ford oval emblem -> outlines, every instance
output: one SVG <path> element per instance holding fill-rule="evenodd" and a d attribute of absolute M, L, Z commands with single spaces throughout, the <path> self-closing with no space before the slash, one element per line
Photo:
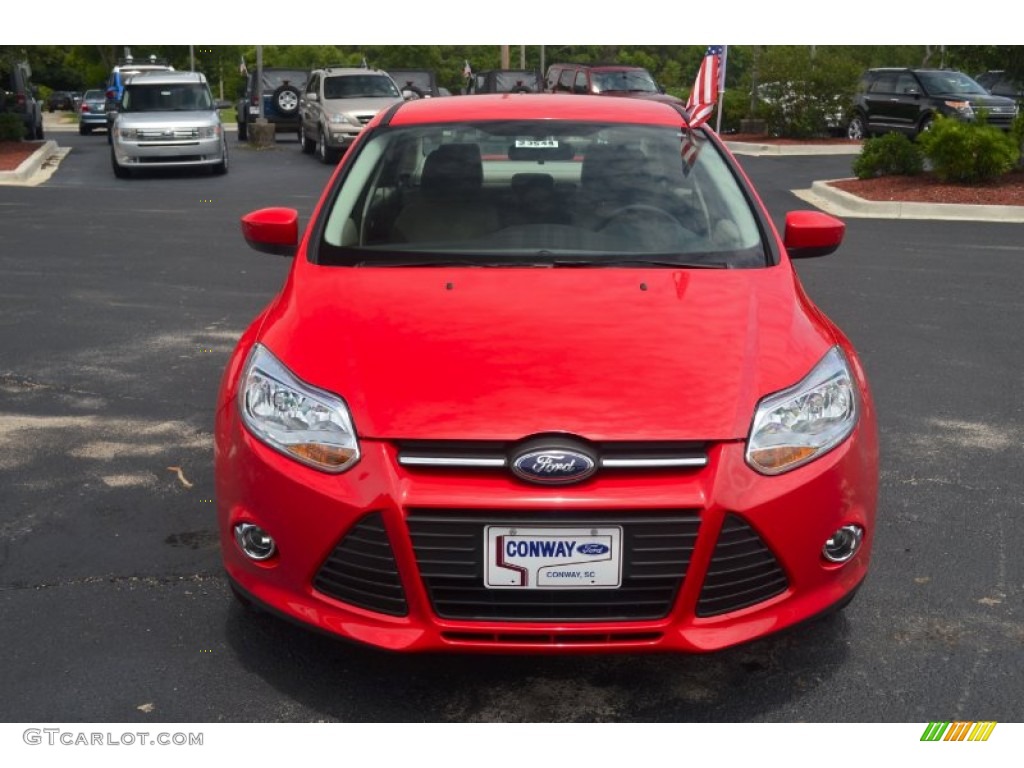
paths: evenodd
<path fill-rule="evenodd" d="M 511 466 L 513 472 L 519 477 L 530 482 L 545 484 L 565 484 L 579 482 L 593 474 L 597 466 L 596 462 L 591 456 L 579 451 L 561 448 L 549 448 L 530 450 L 515 457 Z"/>
<path fill-rule="evenodd" d="M 586 555 L 600 555 L 608 553 L 611 549 L 607 546 L 599 543 L 586 543 L 578 546 L 576 549 L 579 553 Z"/>

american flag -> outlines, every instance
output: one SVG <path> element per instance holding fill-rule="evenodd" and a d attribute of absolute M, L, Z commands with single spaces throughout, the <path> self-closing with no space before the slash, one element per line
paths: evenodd
<path fill-rule="evenodd" d="M 701 148 L 694 140 L 692 131 L 686 131 L 681 143 L 681 149 L 682 169 L 684 177 L 688 176 L 696 162 Z"/>
<path fill-rule="evenodd" d="M 719 88 L 719 74 L 723 50 L 723 46 L 709 46 L 702 62 L 695 82 L 686 106 L 688 121 L 691 128 L 696 128 L 704 124 L 709 118 L 713 112 Z"/>

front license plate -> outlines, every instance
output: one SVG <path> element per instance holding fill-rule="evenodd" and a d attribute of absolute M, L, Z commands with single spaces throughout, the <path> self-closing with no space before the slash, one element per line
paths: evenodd
<path fill-rule="evenodd" d="M 485 587 L 496 589 L 547 589 L 616 588 L 621 585 L 621 551 L 622 531 L 620 527 L 578 528 L 486 526 L 484 531 L 486 552 Z"/>

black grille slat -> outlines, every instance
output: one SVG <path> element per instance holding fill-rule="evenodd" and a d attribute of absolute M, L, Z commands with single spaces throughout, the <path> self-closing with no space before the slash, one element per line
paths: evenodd
<path fill-rule="evenodd" d="M 708 617 L 730 612 L 756 604 L 781 594 L 788 588 L 788 578 L 772 552 L 753 528 L 736 515 L 728 515 L 724 523 L 707 572 L 696 610 L 697 617 Z"/>
<path fill-rule="evenodd" d="M 639 510 L 594 513 L 589 511 L 573 515 L 560 512 L 410 510 L 407 522 L 421 576 L 435 611 L 441 618 L 471 620 L 536 621 L 630 621 L 663 619 L 671 610 L 686 573 L 700 521 L 699 515 L 685 510 L 668 510 L 663 513 Z M 622 526 L 623 532 L 623 580 L 619 589 L 567 589 L 525 590 L 487 589 L 484 585 L 484 530 L 486 525 L 582 527 Z M 443 557 L 438 554 L 439 541 L 448 541 Z"/>
<path fill-rule="evenodd" d="M 320 568 L 314 580 L 314 587 L 320 592 L 333 598 L 365 609 L 398 616 L 408 615 L 408 609 L 394 554 L 383 523 L 382 515 L 378 512 L 363 517 L 338 543 Z"/>

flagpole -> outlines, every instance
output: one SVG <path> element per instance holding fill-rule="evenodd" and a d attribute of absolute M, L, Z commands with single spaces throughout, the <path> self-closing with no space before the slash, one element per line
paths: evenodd
<path fill-rule="evenodd" d="M 722 110 L 723 112 L 726 73 L 728 50 L 728 46 L 723 46 L 722 60 L 719 75 L 719 90 L 718 109 L 716 121 L 716 133 L 721 134 Z"/>

